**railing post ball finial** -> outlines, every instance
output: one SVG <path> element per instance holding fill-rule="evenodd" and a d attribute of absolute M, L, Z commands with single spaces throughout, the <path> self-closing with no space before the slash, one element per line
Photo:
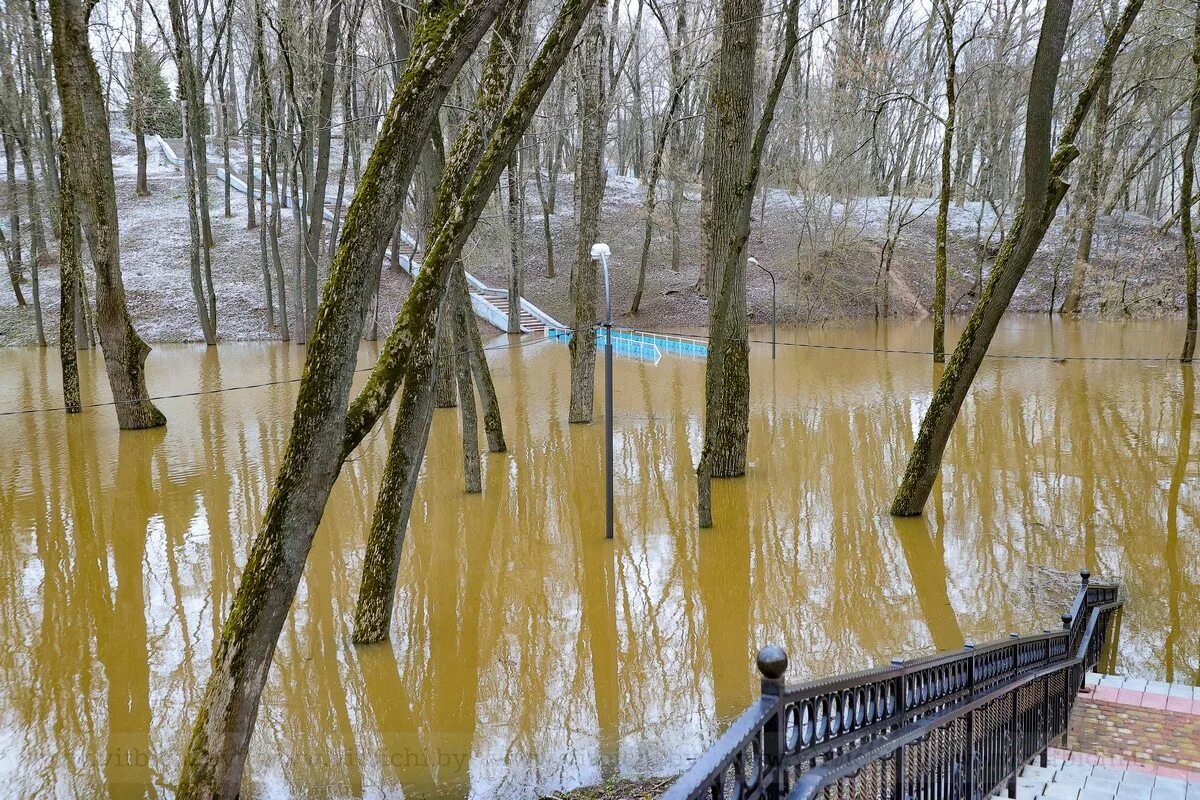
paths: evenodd
<path fill-rule="evenodd" d="M 1090 571 L 1085 567 L 1079 571 L 1081 579 L 1082 584 L 1085 586 L 1089 584 L 1090 578 Z"/>
<path fill-rule="evenodd" d="M 770 680 L 779 680 L 784 674 L 788 665 L 788 656 L 784 649 L 775 645 L 769 645 L 762 648 L 757 655 L 757 666 L 763 677 Z"/>
<path fill-rule="evenodd" d="M 1069 613 L 1064 613 L 1061 618 L 1065 629 L 1069 629 L 1071 627 L 1072 619 L 1072 615 Z"/>

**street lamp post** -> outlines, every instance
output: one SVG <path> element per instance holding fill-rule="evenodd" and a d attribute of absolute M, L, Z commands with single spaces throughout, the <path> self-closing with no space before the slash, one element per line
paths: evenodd
<path fill-rule="evenodd" d="M 772 358 L 774 361 L 776 354 L 776 284 L 774 276 L 772 272 L 758 262 L 756 258 L 752 257 L 748 258 L 749 265 L 758 267 L 768 274 L 770 278 L 772 286 L 772 306 L 771 329 Z"/>
<path fill-rule="evenodd" d="M 614 495 L 613 410 L 613 356 L 611 336 L 612 332 L 612 310 L 608 259 L 612 255 L 608 244 L 596 243 L 591 246 L 590 254 L 592 259 L 600 261 L 603 268 L 606 304 L 606 312 L 604 325 L 605 337 L 605 472 L 606 504 L 605 509 L 606 539 L 614 538 Z"/>

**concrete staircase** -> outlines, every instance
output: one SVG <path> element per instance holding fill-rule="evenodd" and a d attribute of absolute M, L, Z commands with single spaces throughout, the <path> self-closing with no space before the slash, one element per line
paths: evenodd
<path fill-rule="evenodd" d="M 1047 767 L 1026 766 L 1017 782 L 1017 800 L 1140 800 L 1200 800 L 1200 774 L 1192 773 L 1193 779 L 1163 775 L 1150 765 L 1093 764 L 1075 757 L 1067 759 L 1051 755 Z M 1003 798 L 1008 796 L 1002 792 L 992 797 Z"/>
<path fill-rule="evenodd" d="M 507 318 L 509 314 L 509 299 L 507 290 L 487 288 L 474 291 L 473 293 L 497 309 Z M 546 323 L 531 313 L 523 306 L 520 311 L 520 326 L 524 332 L 543 334 L 548 330 Z"/>

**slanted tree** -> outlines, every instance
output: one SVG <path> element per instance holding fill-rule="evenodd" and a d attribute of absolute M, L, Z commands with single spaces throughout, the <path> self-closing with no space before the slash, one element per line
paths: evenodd
<path fill-rule="evenodd" d="M 318 260 L 321 249 L 322 228 L 324 223 L 325 199 L 329 176 L 330 144 L 332 128 L 332 106 L 335 87 L 337 57 L 341 32 L 342 0 L 332 0 L 326 20 L 324 39 L 324 55 L 322 62 L 316 119 L 317 150 L 313 183 L 307 197 L 308 213 L 305 247 L 305 306 L 315 312 L 318 299 Z M 315 322 L 315 315 L 307 321 L 310 329 Z"/>
<path fill-rule="evenodd" d="M 1142 0 L 1131 0 L 1109 34 L 1059 138 L 1056 152 L 1051 156 L 1054 99 L 1073 0 L 1050 0 L 1046 5 L 1031 77 L 1026 113 L 1024 158 L 1024 197 L 975 308 L 965 326 L 924 417 L 890 513 L 899 517 L 920 515 L 939 472 L 942 455 L 957 416 L 1003 314 L 1067 191 L 1062 175 L 1079 152 L 1074 142 L 1103 79 L 1142 6 Z"/>
<path fill-rule="evenodd" d="M 395 594 L 395 585 L 417 476 L 427 436 L 436 354 L 436 320 L 408 316 L 414 295 L 425 304 L 442 302 L 433 289 L 444 294 L 450 272 L 545 92 L 563 63 L 592 5 L 592 0 L 568 0 L 560 11 L 529 70 L 498 121 L 492 122 L 507 95 L 512 76 L 504 57 L 507 30 L 520 22 L 521 8 L 506 16 L 490 47 L 476 102 L 477 110 L 452 147 L 438 195 L 434 237 L 416 284 L 375 368 L 349 413 L 347 448 L 386 407 L 388 397 L 403 374 L 404 387 L 397 419 L 407 430 L 394 433 L 373 518 L 355 616 L 354 641 L 360 643 L 380 641 L 388 635 Z M 420 284 L 428 278 L 442 282 L 428 289 Z"/>
<path fill-rule="evenodd" d="M 498 0 L 430 0 L 422 6 L 407 64 L 383 119 L 375 145 L 349 207 L 308 345 L 288 442 L 265 513 L 213 657 L 213 665 L 185 753 L 176 795 L 183 800 L 236 799 L 261 695 L 277 640 L 291 605 L 324 507 L 343 460 L 347 426 L 346 412 L 373 271 L 392 226 L 393 212 L 405 195 L 422 146 L 451 83 L 490 26 L 502 2 Z"/>
<path fill-rule="evenodd" d="M 88 37 L 88 19 L 93 5 L 82 0 L 52 0 L 50 8 L 53 37 L 54 74 L 59 90 L 66 149 L 79 204 L 83 209 L 84 228 L 96 278 L 96 320 L 119 425 L 122 429 L 141 429 L 164 425 L 167 419 L 150 401 L 145 382 L 145 362 L 150 350 L 135 331 L 127 309 L 119 258 L 119 230 L 107 111 L 96 65 L 91 54 Z"/>

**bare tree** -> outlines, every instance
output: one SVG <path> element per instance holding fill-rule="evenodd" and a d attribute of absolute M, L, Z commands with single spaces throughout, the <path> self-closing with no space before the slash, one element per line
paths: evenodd
<path fill-rule="evenodd" d="M 1053 158 L 1050 151 L 1055 94 L 1071 9 L 1071 0 L 1051 0 L 1046 5 L 1030 85 L 1025 128 L 1024 199 L 972 315 L 966 325 L 927 410 L 891 511 L 896 516 L 919 516 L 939 473 L 941 458 L 955 420 L 1005 309 L 1054 216 L 1067 188 L 1061 176 L 1079 153 L 1074 141 L 1103 79 L 1142 5 L 1142 0 L 1131 0 L 1110 33 L 1058 141 Z"/>
<path fill-rule="evenodd" d="M 127 309 L 120 267 L 118 219 L 107 114 L 98 74 L 88 43 L 88 18 L 92 6 L 80 0 L 51 0 L 50 9 L 53 34 L 54 71 L 62 107 L 63 127 L 73 184 L 77 187 L 92 264 L 96 275 L 96 318 L 118 422 L 122 430 L 164 426 L 166 419 L 150 400 L 145 381 L 145 360 L 151 350 L 135 332 Z"/>

